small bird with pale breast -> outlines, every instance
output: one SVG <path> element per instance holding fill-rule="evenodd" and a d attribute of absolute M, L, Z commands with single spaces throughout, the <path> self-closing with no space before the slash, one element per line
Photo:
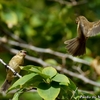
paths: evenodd
<path fill-rule="evenodd" d="M 26 55 L 26 51 L 25 50 L 21 50 L 10 60 L 8 65 L 13 69 L 15 70 L 15 72 L 19 73 L 20 71 L 20 67 L 19 66 L 23 65 L 25 56 Z M 6 92 L 8 88 L 9 88 L 11 84 L 13 79 L 14 79 L 14 73 L 9 69 L 6 70 L 7 72 L 6 78 L 1 88 L 1 92 Z"/>
<path fill-rule="evenodd" d="M 79 56 L 84 54 L 85 52 L 86 54 L 86 42 L 88 38 L 96 35 L 100 32 L 100 20 L 95 22 L 89 22 L 84 16 L 80 16 L 76 18 L 77 28 L 77 37 L 66 41 L 63 43 L 68 45 L 67 46 L 68 52 L 74 56 Z"/>

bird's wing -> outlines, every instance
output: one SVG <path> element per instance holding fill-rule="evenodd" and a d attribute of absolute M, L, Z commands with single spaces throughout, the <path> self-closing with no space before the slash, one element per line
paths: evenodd
<path fill-rule="evenodd" d="M 77 33 L 79 38 L 85 38 L 84 31 L 85 33 L 85 30 L 83 24 L 79 22 L 77 26 Z"/>
<path fill-rule="evenodd" d="M 91 37 L 96 35 L 100 33 L 100 21 L 96 22 L 94 22 L 92 27 L 88 30 L 87 37 Z"/>

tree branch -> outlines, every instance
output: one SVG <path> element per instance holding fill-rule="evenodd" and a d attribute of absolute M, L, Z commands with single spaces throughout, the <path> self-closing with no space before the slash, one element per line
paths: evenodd
<path fill-rule="evenodd" d="M 37 47 L 34 46 L 29 44 L 16 42 L 16 41 L 9 40 L 8 43 L 11 45 L 17 46 L 28 49 L 32 50 L 36 52 L 44 53 L 48 53 L 56 56 L 62 58 L 68 58 L 75 62 L 82 63 L 83 64 L 90 65 L 90 63 L 86 61 L 76 57 L 74 57 L 71 55 L 58 52 L 54 51 L 50 49 L 45 49 Z"/>
<path fill-rule="evenodd" d="M 87 3 L 87 2 L 88 1 L 84 0 L 78 2 L 74 0 L 70 2 L 69 2 L 65 0 L 48 0 L 50 1 L 54 1 L 64 5 L 73 6 L 81 5 Z"/>
<path fill-rule="evenodd" d="M 1 59 L 0 58 L 0 62 L 6 67 L 11 70 L 14 74 L 15 75 L 19 77 L 19 78 L 23 77 L 20 75 L 13 69 L 8 65 Z"/>
<path fill-rule="evenodd" d="M 62 70 L 61 67 L 57 66 L 56 69 L 60 71 L 61 69 L 62 71 L 62 72 L 69 75 L 77 78 L 85 82 L 86 83 L 96 86 L 100 87 L 100 83 L 98 83 L 87 78 L 81 74 L 78 74 L 70 71 L 64 68 Z"/>

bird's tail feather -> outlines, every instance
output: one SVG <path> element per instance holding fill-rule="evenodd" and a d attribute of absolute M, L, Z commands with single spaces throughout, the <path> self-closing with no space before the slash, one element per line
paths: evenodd
<path fill-rule="evenodd" d="M 8 82 L 6 79 L 1 87 L 1 91 L 6 92 L 10 86 L 11 84 L 11 82 Z"/>
<path fill-rule="evenodd" d="M 85 40 L 81 40 L 81 38 L 77 38 L 79 37 L 75 38 L 74 38 L 70 40 L 65 41 L 64 43 L 68 45 L 67 46 L 68 52 L 74 56 L 78 56 L 82 55 L 86 52 L 85 48 L 86 42 Z"/>

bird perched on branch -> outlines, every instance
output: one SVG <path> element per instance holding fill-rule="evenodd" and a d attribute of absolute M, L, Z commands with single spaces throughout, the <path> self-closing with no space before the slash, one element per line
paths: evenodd
<path fill-rule="evenodd" d="M 77 28 L 77 37 L 66 41 L 63 43 L 68 45 L 67 46 L 68 52 L 74 56 L 78 56 L 83 55 L 86 51 L 86 42 L 88 38 L 96 35 L 100 32 L 100 20 L 95 22 L 89 22 L 84 16 L 80 16 L 76 18 Z"/>
<path fill-rule="evenodd" d="M 23 65 L 25 56 L 26 55 L 26 51 L 22 50 L 20 51 L 10 60 L 8 65 L 13 69 L 15 70 L 15 72 L 19 73 L 20 71 L 20 67 L 19 66 Z M 7 92 L 5 91 L 9 88 L 14 77 L 14 73 L 9 69 L 7 69 L 7 75 L 5 80 L 1 88 L 2 93 L 3 92 Z"/>

